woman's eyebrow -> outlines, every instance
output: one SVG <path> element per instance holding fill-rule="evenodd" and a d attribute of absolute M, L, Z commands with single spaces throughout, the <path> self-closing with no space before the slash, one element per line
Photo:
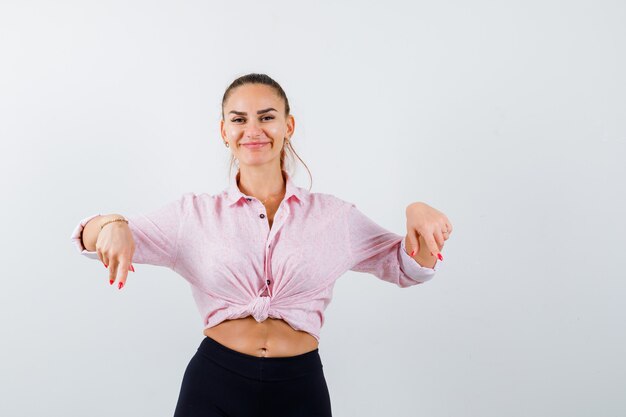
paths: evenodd
<path fill-rule="evenodd" d="M 271 111 L 277 111 L 276 109 L 272 108 L 269 108 L 265 109 L 257 111 L 257 114 L 260 114 L 265 113 Z M 234 110 L 232 110 L 228 113 L 234 113 L 234 114 L 247 116 L 247 112 L 242 112 Z"/>

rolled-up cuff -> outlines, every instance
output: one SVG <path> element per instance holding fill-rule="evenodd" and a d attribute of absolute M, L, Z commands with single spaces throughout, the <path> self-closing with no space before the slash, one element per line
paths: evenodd
<path fill-rule="evenodd" d="M 79 253 L 89 258 L 99 260 L 99 258 L 96 251 L 90 251 L 86 250 L 82 243 L 82 233 L 86 224 L 92 219 L 100 215 L 101 214 L 93 214 L 81 220 L 79 224 L 75 228 L 71 235 L 71 239 L 74 243 Z"/>

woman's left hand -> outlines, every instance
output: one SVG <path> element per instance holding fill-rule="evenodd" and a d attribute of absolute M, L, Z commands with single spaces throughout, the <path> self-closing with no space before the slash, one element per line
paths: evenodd
<path fill-rule="evenodd" d="M 444 260 L 440 252 L 443 248 L 445 240 L 447 240 L 452 232 L 453 228 L 449 220 L 446 215 L 432 207 L 422 202 L 410 203 L 406 210 L 407 222 L 407 237 L 411 246 L 417 249 L 411 255 L 412 257 L 421 250 L 419 237 L 422 237 L 432 256 L 438 256 L 439 260 Z"/>

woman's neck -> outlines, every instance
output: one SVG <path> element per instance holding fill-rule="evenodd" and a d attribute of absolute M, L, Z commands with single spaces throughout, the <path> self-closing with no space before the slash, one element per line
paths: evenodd
<path fill-rule="evenodd" d="M 286 191 L 286 182 L 281 169 L 277 174 L 274 169 L 271 173 L 258 170 L 254 171 L 242 171 L 240 170 L 236 177 L 237 184 L 242 193 L 253 196 L 265 204 L 270 204 L 282 201 Z"/>

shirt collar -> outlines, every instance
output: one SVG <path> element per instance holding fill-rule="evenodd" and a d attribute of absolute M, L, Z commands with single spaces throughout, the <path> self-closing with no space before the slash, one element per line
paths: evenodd
<path fill-rule="evenodd" d="M 290 175 L 284 170 L 282 171 L 286 184 L 286 190 L 284 198 L 287 202 L 293 195 L 301 206 L 304 203 L 303 192 L 302 188 L 295 185 Z M 235 205 L 237 203 L 243 198 L 254 198 L 241 192 L 237 184 L 237 180 L 239 177 L 239 172 L 238 172 L 226 191 L 226 198 L 229 206 Z"/>

